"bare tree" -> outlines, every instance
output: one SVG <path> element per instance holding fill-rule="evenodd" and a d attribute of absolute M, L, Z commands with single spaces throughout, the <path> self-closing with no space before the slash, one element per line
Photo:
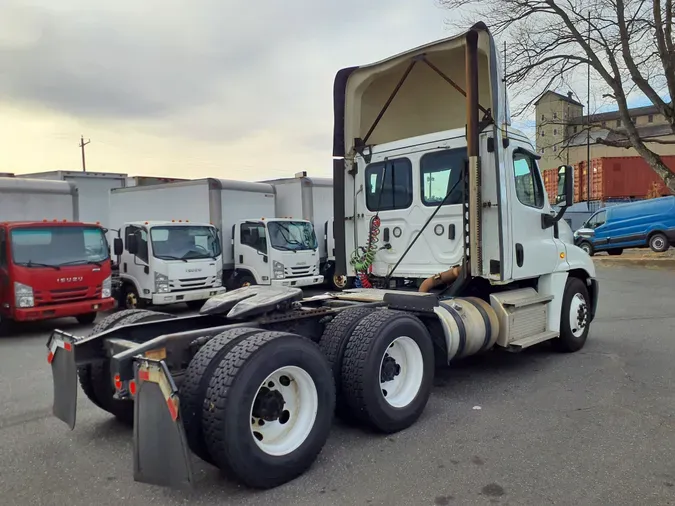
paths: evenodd
<path fill-rule="evenodd" d="M 513 94 L 525 94 L 530 98 L 514 115 L 527 110 L 545 90 L 565 86 L 589 65 L 593 71 L 595 80 L 617 104 L 623 128 L 619 139 L 596 139 L 599 143 L 616 147 L 633 147 L 650 165 L 671 191 L 675 192 L 675 175 L 646 143 L 675 144 L 671 140 L 642 138 L 629 113 L 628 97 L 637 92 L 648 98 L 664 118 L 675 136 L 675 109 L 672 99 L 675 95 L 675 43 L 673 36 L 674 0 L 436 0 L 439 4 L 454 11 L 469 14 L 450 23 L 460 27 L 481 19 L 488 24 L 494 34 L 508 40 L 506 82 Z"/>

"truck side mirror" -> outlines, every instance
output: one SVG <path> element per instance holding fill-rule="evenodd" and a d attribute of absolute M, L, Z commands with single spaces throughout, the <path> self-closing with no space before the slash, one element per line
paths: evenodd
<path fill-rule="evenodd" d="M 562 207 L 570 207 L 574 202 L 574 170 L 572 166 L 568 165 L 563 165 L 558 168 L 558 182 L 557 187 L 558 189 L 557 194 L 556 203 Z"/>
<path fill-rule="evenodd" d="M 130 254 L 136 255 L 138 251 L 138 245 L 137 238 L 136 236 L 132 234 L 127 237 L 127 248 Z"/>
<path fill-rule="evenodd" d="M 560 209 L 554 217 L 546 213 L 542 214 L 542 229 L 546 229 L 555 225 L 563 216 L 567 208 L 573 205 L 574 201 L 574 167 L 567 165 L 561 165 L 558 170 L 558 189 L 556 197 L 556 204 L 560 206 Z"/>
<path fill-rule="evenodd" d="M 114 253 L 117 257 L 118 256 L 122 255 L 123 251 L 123 243 L 121 238 L 117 237 L 116 239 L 115 237 L 113 241 Z"/>

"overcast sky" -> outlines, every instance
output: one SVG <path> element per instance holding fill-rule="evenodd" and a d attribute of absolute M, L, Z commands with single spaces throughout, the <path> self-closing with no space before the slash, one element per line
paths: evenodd
<path fill-rule="evenodd" d="M 87 169 L 135 174 L 198 177 L 211 176 L 251 180 L 290 175 L 301 169 L 320 176 L 331 174 L 332 120 L 332 88 L 334 75 L 340 68 L 374 61 L 414 46 L 450 35 L 443 21 L 451 13 L 437 8 L 433 0 L 343 0 L 335 3 L 311 0 L 246 2 L 239 0 L 118 0 L 109 3 L 86 0 L 1 0 L 0 11 L 0 172 L 18 173 L 47 170 L 81 170 L 79 143 L 81 133 L 92 142 L 86 147 Z"/>

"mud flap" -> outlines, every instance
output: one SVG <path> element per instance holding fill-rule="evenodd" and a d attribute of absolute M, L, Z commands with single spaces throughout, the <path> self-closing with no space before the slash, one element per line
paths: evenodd
<path fill-rule="evenodd" d="M 54 392 L 53 399 L 53 415 L 67 424 L 73 430 L 76 422 L 77 396 L 77 368 L 75 360 L 74 344 L 76 339 L 72 336 L 56 329 L 51 335 L 47 343 L 48 352 L 48 362 L 51 366 Z"/>
<path fill-rule="evenodd" d="M 137 388 L 134 411 L 134 480 L 150 484 L 178 488 L 190 488 L 193 484 L 193 475 L 190 454 L 179 409 L 180 405 L 177 388 L 164 361 L 158 361 L 139 357 L 134 359 L 135 381 Z"/>

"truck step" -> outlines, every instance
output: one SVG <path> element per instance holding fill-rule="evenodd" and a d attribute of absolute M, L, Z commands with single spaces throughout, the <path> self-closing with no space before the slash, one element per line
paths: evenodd
<path fill-rule="evenodd" d="M 534 296 L 529 296 L 516 298 L 509 300 L 507 299 L 502 301 L 503 306 L 518 308 L 526 307 L 531 305 L 547 303 L 553 300 L 553 295 L 544 295 L 538 294 Z"/>
<path fill-rule="evenodd" d="M 546 331 L 541 333 L 537 334 L 513 341 L 508 346 L 507 350 L 511 351 L 516 352 L 522 351 L 524 349 L 548 340 L 559 337 L 559 331 Z"/>

